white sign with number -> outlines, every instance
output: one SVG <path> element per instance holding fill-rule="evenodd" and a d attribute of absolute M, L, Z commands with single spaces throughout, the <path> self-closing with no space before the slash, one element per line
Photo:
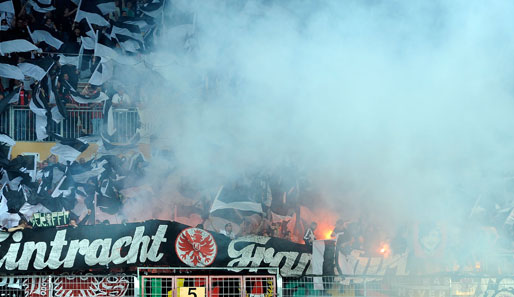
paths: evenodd
<path fill-rule="evenodd" d="M 182 297 L 205 297 L 205 287 L 180 287 L 179 292 L 179 296 Z"/>

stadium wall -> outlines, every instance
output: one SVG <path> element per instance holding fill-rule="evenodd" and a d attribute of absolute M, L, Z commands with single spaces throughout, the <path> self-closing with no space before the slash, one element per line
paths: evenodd
<path fill-rule="evenodd" d="M 57 142 L 28 142 L 18 141 L 12 150 L 11 158 L 15 158 L 15 157 L 24 153 L 38 153 L 40 156 L 40 161 L 45 160 L 51 155 L 50 150 Z M 96 153 L 98 149 L 98 145 L 95 143 L 91 143 L 89 147 L 78 157 L 78 159 L 83 158 L 87 160 L 91 158 Z M 138 148 L 148 160 L 150 157 L 150 146 L 147 144 L 139 144 Z"/>

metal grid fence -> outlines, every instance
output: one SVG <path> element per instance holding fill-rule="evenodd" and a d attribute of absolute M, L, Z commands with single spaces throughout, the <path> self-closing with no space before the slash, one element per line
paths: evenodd
<path fill-rule="evenodd" d="M 305 277 L 294 279 L 283 279 L 282 297 L 325 296 L 370 297 L 514 297 L 514 277 L 508 277 L 450 276 L 398 276 L 390 277 L 354 276 L 348 277 L 330 276 L 322 277 Z"/>
<path fill-rule="evenodd" d="M 205 275 L 183 276 L 151 275 L 141 276 L 141 297 L 248 297 L 252 296 L 257 297 L 277 297 L 277 289 L 275 276 L 267 275 L 236 276 L 232 275 L 221 275 L 211 276 Z"/>
<path fill-rule="evenodd" d="M 274 275 L 218 275 L 221 271 L 213 271 L 214 275 L 198 275 L 194 273 L 186 275 L 142 275 L 138 277 L 130 275 L 70 275 L 48 276 L 0 276 L 0 296 L 19 297 L 93 297 L 97 296 L 106 297 L 260 297 L 299 297 L 308 296 L 383 297 L 514 297 L 514 276 L 491 277 L 487 276 L 403 276 L 355 276 L 347 277 L 333 276 L 290 278 L 281 278 Z"/>
<path fill-rule="evenodd" d="M 69 108 L 67 111 L 67 118 L 58 124 L 52 121 L 47 131 L 53 132 L 68 138 L 74 138 L 84 136 L 99 135 L 103 125 L 103 117 L 102 110 L 97 108 Z M 18 106 L 10 106 L 9 109 L 0 116 L 0 132 L 8 135 L 16 141 L 36 141 L 36 115 L 26 107 Z M 139 116 L 136 108 L 125 108 L 121 109 L 113 109 L 113 118 L 115 131 L 114 138 L 114 142 L 125 142 L 132 138 L 138 129 L 139 123 Z M 42 141 L 56 141 L 50 136 Z"/>
<path fill-rule="evenodd" d="M 0 296 L 5 297 L 75 297 L 116 296 L 120 297 L 125 296 L 129 297 L 136 296 L 134 286 L 136 279 L 134 276 L 122 275 L 63 275 L 61 276 L 6 276 L 0 277 Z"/>

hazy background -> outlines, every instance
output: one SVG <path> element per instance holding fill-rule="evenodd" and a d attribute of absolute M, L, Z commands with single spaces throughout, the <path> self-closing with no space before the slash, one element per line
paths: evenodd
<path fill-rule="evenodd" d="M 296 164 L 320 190 L 318 207 L 350 216 L 365 215 L 392 225 L 407 221 L 430 220 L 466 224 L 473 205 L 479 196 L 484 200 L 501 197 L 509 201 L 512 186 L 514 151 L 513 63 L 514 59 L 514 1 L 397 1 L 346 0 L 322 1 L 187 1 L 172 1 L 167 7 L 169 15 L 190 15 L 192 26 L 170 24 L 158 39 L 158 50 L 150 64 L 167 80 L 148 90 L 150 99 L 147 109 L 156 132 L 155 146 L 172 148 L 176 157 L 154 159 L 154 167 L 168 160 L 170 166 L 178 166 L 183 174 L 207 185 L 217 185 L 241 175 L 245 171 L 259 169 L 270 170 L 285 162 Z M 177 183 L 159 184 L 165 192 L 173 193 Z M 159 199 L 174 199 L 170 193 Z M 187 46 L 181 45 L 185 35 Z"/>

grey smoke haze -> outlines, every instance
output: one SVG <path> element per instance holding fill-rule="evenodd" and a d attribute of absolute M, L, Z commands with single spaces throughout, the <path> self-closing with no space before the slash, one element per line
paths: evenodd
<path fill-rule="evenodd" d="M 384 221 L 398 221 L 418 219 L 459 220 L 467 216 L 476 198 L 503 195 L 513 171 L 514 150 L 513 43 L 514 1 L 299 1 L 181 1 L 168 6 L 170 12 L 190 12 L 195 14 L 195 37 L 190 42 L 193 49 L 186 51 L 176 41 L 176 31 L 171 26 L 164 31 L 153 64 L 167 81 L 159 84 L 149 108 L 160 145 L 173 147 L 180 171 L 203 182 L 217 184 L 254 168 L 272 168 L 285 161 L 296 163 L 323 191 L 320 206 L 346 213 L 356 210 Z"/>

